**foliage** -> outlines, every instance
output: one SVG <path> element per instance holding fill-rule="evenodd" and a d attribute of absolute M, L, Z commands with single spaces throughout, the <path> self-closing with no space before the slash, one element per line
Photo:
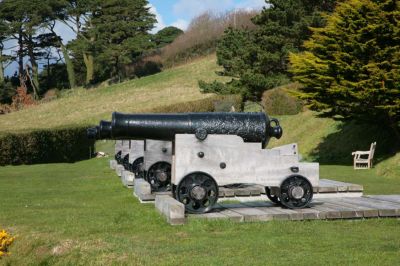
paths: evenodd
<path fill-rule="evenodd" d="M 267 114 L 272 115 L 293 115 L 297 114 L 302 111 L 303 107 L 302 102 L 292 95 L 287 91 L 283 88 L 277 88 L 275 89 L 268 90 L 263 93 L 262 100 L 262 104 Z"/>
<path fill-rule="evenodd" d="M 70 84 L 68 78 L 68 74 L 66 65 L 61 63 L 56 63 L 58 64 L 51 64 L 44 66 L 43 71 L 40 73 L 39 78 L 40 83 L 43 84 L 41 87 L 42 88 L 41 93 L 44 95 L 46 91 L 51 89 L 53 88 L 62 89 L 66 89 L 70 88 Z"/>
<path fill-rule="evenodd" d="M 93 151 L 94 144 L 93 140 L 89 140 L 86 135 L 86 131 L 87 127 L 68 127 L 50 130 L 38 130 L 25 132 L 4 134 L 0 135 L 0 165 L 17 164 L 31 164 L 44 163 L 67 162 L 74 162 L 79 160 L 88 159 Z"/>
<path fill-rule="evenodd" d="M 13 237 L 8 233 L 4 230 L 0 230 L 0 258 L 8 254 L 9 254 L 9 248 L 14 241 L 16 239 Z"/>
<path fill-rule="evenodd" d="M 291 72 L 295 75 L 295 79 L 304 84 L 302 98 L 306 100 L 312 109 L 322 111 L 331 116 L 338 115 L 345 118 L 352 118 L 371 121 L 378 124 L 388 124 L 395 128 L 400 125 L 400 2 L 393 0 L 378 1 L 372 0 L 351 0 L 339 4 L 332 16 L 328 18 L 326 27 L 313 30 L 312 38 L 304 44 L 307 51 L 299 54 L 292 54 L 290 59 L 292 64 Z"/>
<path fill-rule="evenodd" d="M 320 12 L 330 12 L 334 6 L 335 0 L 320 0 L 316 1 L 300 0 L 273 0 L 265 2 L 270 6 L 264 9 L 261 13 L 253 18 L 253 22 L 258 26 L 253 32 L 235 28 L 228 28 L 225 32 L 217 47 L 218 64 L 224 68 L 220 75 L 233 77 L 232 81 L 225 85 L 230 87 L 229 91 L 241 92 L 246 99 L 255 100 L 260 100 L 262 93 L 266 90 L 284 84 L 287 74 L 287 59 L 289 51 L 297 51 L 302 49 L 302 42 L 310 36 L 309 26 L 318 27 L 324 25 L 324 19 Z"/>
<path fill-rule="evenodd" d="M 2 83 L 0 80 L 0 103 L 6 104 L 10 104 L 12 102 L 12 98 L 15 94 L 15 89 L 10 79 L 6 78 Z"/>
<path fill-rule="evenodd" d="M 95 46 L 98 51 L 98 58 L 104 66 L 111 66 L 111 71 L 112 77 L 122 78 L 121 65 L 129 63 L 144 52 L 152 47 L 150 40 L 150 36 L 148 32 L 153 28 L 155 21 L 155 15 L 149 12 L 148 0 L 106 0 L 99 2 L 91 21 L 93 28 L 91 29 L 96 37 Z"/>
<path fill-rule="evenodd" d="M 168 44 L 172 43 L 176 38 L 182 34 L 183 34 L 183 31 L 180 29 L 173 26 L 169 26 L 162 29 L 152 36 L 152 40 L 155 44 L 156 48 L 160 48 L 163 47 Z"/>
<path fill-rule="evenodd" d="M 12 98 L 11 108 L 14 110 L 20 110 L 26 107 L 31 106 L 36 104 L 36 102 L 31 94 L 28 94 L 27 89 L 22 87 L 18 87 L 16 91 L 16 96 L 15 94 Z"/>

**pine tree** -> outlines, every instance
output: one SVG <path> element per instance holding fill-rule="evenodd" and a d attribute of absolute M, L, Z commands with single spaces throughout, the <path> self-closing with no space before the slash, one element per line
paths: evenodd
<path fill-rule="evenodd" d="M 311 39 L 304 44 L 306 51 L 299 54 L 290 54 L 291 72 L 295 75 L 294 79 L 304 84 L 301 97 L 307 101 L 312 109 L 325 112 L 325 114 L 333 116 L 337 115 L 343 118 L 353 118 L 389 124 L 394 128 L 399 127 L 400 117 L 400 2 L 395 0 L 350 0 L 338 5 L 333 15 L 328 18 L 326 27 L 312 29 L 313 33 Z"/>
<path fill-rule="evenodd" d="M 99 59 L 102 60 L 112 66 L 112 76 L 121 79 L 122 73 L 121 68 L 122 64 L 130 63 L 132 59 L 140 55 L 143 51 L 152 47 L 151 38 L 149 31 L 153 28 L 156 21 L 155 16 L 149 12 L 148 0 L 103 0 L 99 5 L 93 16 L 92 22 L 94 26 L 92 30 L 96 36 L 96 47 L 100 50 Z"/>
<path fill-rule="evenodd" d="M 173 26 L 169 26 L 162 29 L 152 36 L 152 40 L 155 44 L 157 48 L 160 48 L 164 46 L 173 42 L 179 35 L 183 34 L 183 31 L 180 29 Z"/>

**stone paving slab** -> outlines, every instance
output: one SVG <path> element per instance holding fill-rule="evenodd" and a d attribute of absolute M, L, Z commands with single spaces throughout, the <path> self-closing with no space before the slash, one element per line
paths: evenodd
<path fill-rule="evenodd" d="M 166 217 L 168 223 L 172 225 L 177 225 L 184 224 L 185 222 L 185 209 L 184 204 L 176 200 L 168 195 L 157 195 L 155 201 L 155 206 L 158 211 L 163 215 Z"/>

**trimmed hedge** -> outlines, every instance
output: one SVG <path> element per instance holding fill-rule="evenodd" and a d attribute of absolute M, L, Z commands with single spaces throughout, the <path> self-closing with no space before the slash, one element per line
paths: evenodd
<path fill-rule="evenodd" d="M 0 165 L 38 164 L 39 163 L 54 163 L 67 162 L 69 163 L 90 158 L 91 154 L 94 150 L 94 140 L 89 140 L 86 136 L 86 127 L 81 126 L 62 129 L 43 130 L 39 130 L 23 133 L 11 133 L 0 136 Z"/>
<path fill-rule="evenodd" d="M 73 162 L 89 159 L 94 152 L 94 141 L 87 138 L 86 131 L 89 125 L 85 126 L 80 126 L 55 129 L 37 130 L 21 133 L 7 133 L 0 136 L 0 165 L 12 165 L 27 164 Z M 189 112 L 199 112 L 228 111 L 233 105 L 236 111 L 241 110 L 242 100 L 240 96 L 233 95 L 229 96 L 214 96 L 200 100 L 149 109 L 151 113 Z"/>

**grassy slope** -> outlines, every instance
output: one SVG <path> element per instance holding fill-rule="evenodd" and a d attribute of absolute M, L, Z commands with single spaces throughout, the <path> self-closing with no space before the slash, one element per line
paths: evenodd
<path fill-rule="evenodd" d="M 112 111 L 131 112 L 143 112 L 155 107 L 183 102 L 190 100 L 200 99 L 209 96 L 200 93 L 196 82 L 200 79 L 207 80 L 213 80 L 218 77 L 215 73 L 217 69 L 215 56 L 211 56 L 186 65 L 164 71 L 158 74 L 138 79 L 107 87 L 92 90 L 78 89 L 65 94 L 62 98 L 14 113 L 0 116 L 0 133 L 4 132 L 59 127 L 78 124 L 97 124 L 100 119 L 110 119 Z"/>
<path fill-rule="evenodd" d="M 11 249 L 12 255 L 0 260 L 0 264 L 9 265 L 89 265 L 107 265 L 111 264 L 148 265 L 249 265 L 282 264 L 321 265 L 326 264 L 393 265 L 398 262 L 400 246 L 400 219 L 382 219 L 288 222 L 275 221 L 263 223 L 237 223 L 226 221 L 218 221 L 190 220 L 185 226 L 169 226 L 157 212 L 152 204 L 140 204 L 132 195 L 132 191 L 122 187 L 120 181 L 108 167 L 106 159 L 95 159 L 74 164 L 64 164 L 6 167 L 0 169 L 0 225 L 18 236 Z M 353 180 L 362 180 L 366 187 L 368 193 L 395 193 L 400 184 L 400 179 L 391 179 L 385 186 L 375 187 L 376 177 L 368 171 L 353 171 L 348 167 L 321 166 L 322 175 L 349 177 L 350 172 Z"/>

